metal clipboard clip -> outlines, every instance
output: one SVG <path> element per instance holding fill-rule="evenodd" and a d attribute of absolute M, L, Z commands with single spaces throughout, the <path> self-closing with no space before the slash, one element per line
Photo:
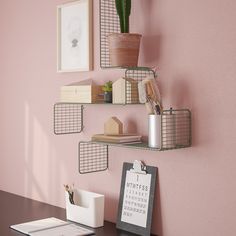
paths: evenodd
<path fill-rule="evenodd" d="M 146 171 L 146 166 L 142 161 L 136 160 L 135 160 L 133 164 L 133 168 L 130 169 L 130 172 L 141 174 L 147 174 Z"/>

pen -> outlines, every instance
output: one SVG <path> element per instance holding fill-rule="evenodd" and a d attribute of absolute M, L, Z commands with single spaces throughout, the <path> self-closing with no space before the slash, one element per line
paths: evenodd
<path fill-rule="evenodd" d="M 68 193 L 69 197 L 69 200 L 71 204 L 75 204 L 74 201 L 73 196 L 74 198 L 74 193 L 72 189 L 69 185 L 64 185 L 65 189 Z"/>
<path fill-rule="evenodd" d="M 161 113 L 161 109 L 159 105 L 155 105 L 155 111 L 157 115 L 160 115 Z"/>

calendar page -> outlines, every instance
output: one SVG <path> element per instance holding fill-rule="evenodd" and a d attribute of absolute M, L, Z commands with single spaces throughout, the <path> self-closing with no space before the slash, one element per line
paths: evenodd
<path fill-rule="evenodd" d="M 147 223 L 147 219 L 149 199 L 151 182 L 151 174 L 141 174 L 132 172 L 128 170 L 126 172 L 126 178 L 125 182 L 124 195 L 122 207 L 121 217 L 121 221 L 131 224 L 143 227 L 146 227 Z"/>

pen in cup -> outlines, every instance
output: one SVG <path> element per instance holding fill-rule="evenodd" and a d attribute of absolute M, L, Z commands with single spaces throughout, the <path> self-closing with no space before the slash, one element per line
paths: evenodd
<path fill-rule="evenodd" d="M 71 204 L 75 204 L 74 201 L 73 196 L 74 198 L 74 192 L 72 188 L 73 187 L 71 187 L 68 185 L 66 185 L 64 184 L 65 191 L 67 191 L 69 196 L 69 200 Z"/>

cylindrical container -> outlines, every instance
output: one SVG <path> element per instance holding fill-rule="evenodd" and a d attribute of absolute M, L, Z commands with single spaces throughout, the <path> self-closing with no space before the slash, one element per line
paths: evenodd
<path fill-rule="evenodd" d="M 154 148 L 160 148 L 161 146 L 161 115 L 150 114 L 148 118 L 148 131 L 149 129 L 148 136 L 148 146 Z"/>

